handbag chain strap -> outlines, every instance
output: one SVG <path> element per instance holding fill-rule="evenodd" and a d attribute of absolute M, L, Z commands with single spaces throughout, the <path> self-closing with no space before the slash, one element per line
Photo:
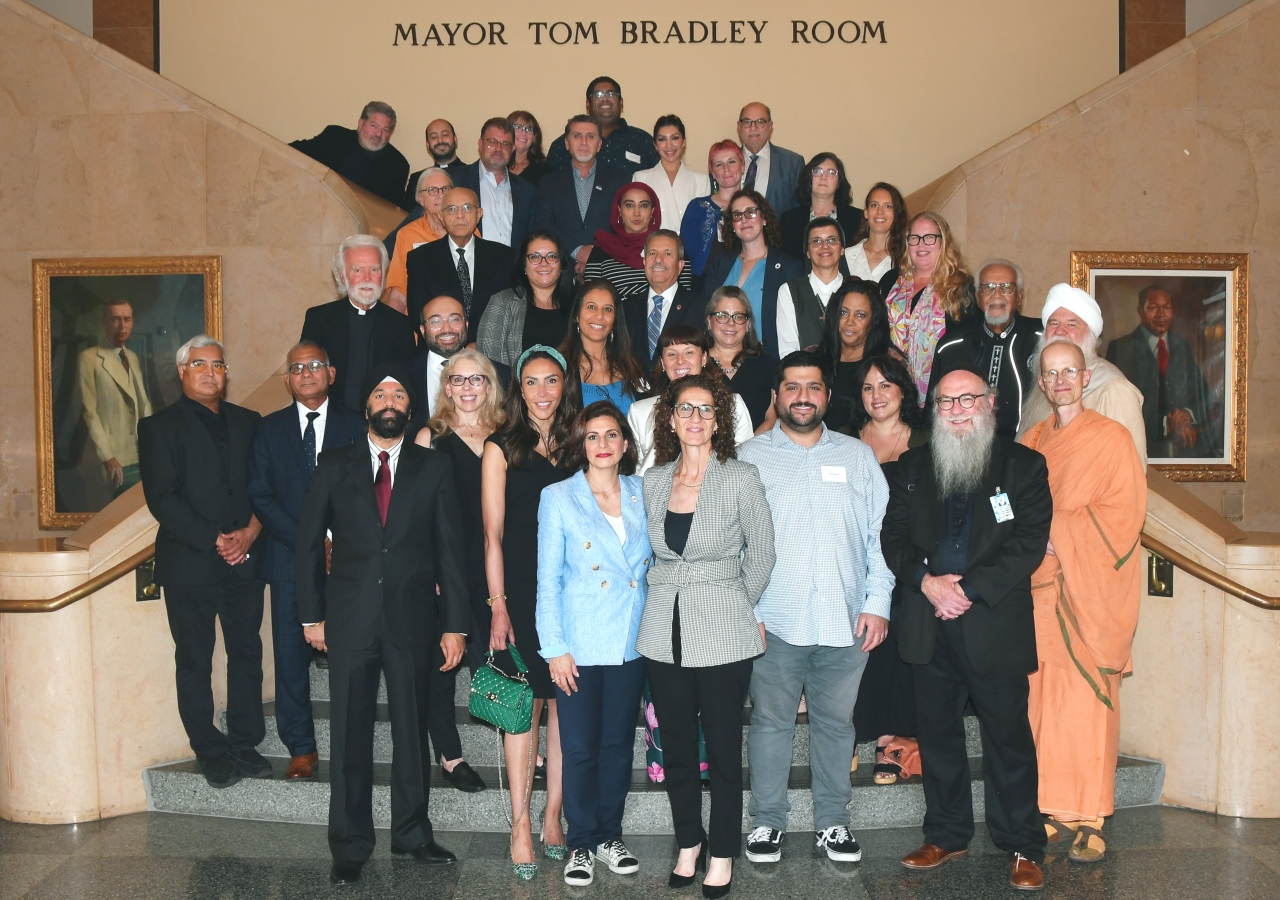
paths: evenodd
<path fill-rule="evenodd" d="M 504 813 L 508 820 L 510 829 L 514 832 L 514 825 L 523 819 L 528 812 L 533 790 L 533 779 L 535 770 L 534 759 L 534 750 L 538 741 L 539 727 L 535 724 L 529 732 L 529 756 L 525 794 L 519 814 L 513 819 L 510 812 L 511 803 L 503 802 Z M 505 753 L 503 743 L 503 731 L 499 728 L 496 733 L 500 758 L 505 760 Z M 500 762 L 498 769 L 498 775 L 500 790 L 500 801 L 503 797 L 502 771 L 505 767 L 505 762 Z"/>

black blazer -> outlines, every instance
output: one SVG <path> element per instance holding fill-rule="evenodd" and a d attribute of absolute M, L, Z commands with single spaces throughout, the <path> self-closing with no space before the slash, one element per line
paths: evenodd
<path fill-rule="evenodd" d="M 513 209 L 510 247 L 514 250 L 518 250 L 525 236 L 532 227 L 537 190 L 533 184 L 508 172 L 507 176 L 511 183 Z M 450 173 L 453 177 L 455 186 L 469 188 L 480 198 L 480 163 L 476 162 L 461 169 L 450 168 Z M 480 224 L 481 236 L 485 231 L 485 218 L 481 218 Z"/>
<path fill-rule="evenodd" d="M 294 577 L 294 550 L 297 538 L 297 522 L 311 475 L 304 456 L 301 426 L 296 403 L 291 402 L 288 406 L 264 417 L 257 428 L 250 460 L 248 490 L 253 509 L 263 526 L 265 539 L 263 549 L 261 575 L 266 581 L 292 581 Z M 367 433 L 367 425 L 363 417 L 348 410 L 331 396 L 326 416 L 322 451 L 360 441 Z"/>
<path fill-rule="evenodd" d="M 439 633 L 468 633 L 470 616 L 461 528 L 464 517 L 454 482 L 453 461 L 443 454 L 405 441 L 401 446 L 385 528 L 381 524 L 374 492 L 374 474 L 367 440 L 321 453 L 299 517 L 295 570 L 299 621 L 326 623 L 325 640 L 332 649 L 367 650 L 378 637 L 384 615 L 393 645 L 403 648 L 427 648 Z M 332 529 L 332 565 L 327 580 L 325 573 L 325 529 Z"/>
<path fill-rule="evenodd" d="M 779 222 L 782 238 L 782 248 L 802 260 L 807 259 L 807 247 L 805 243 L 805 233 L 810 220 L 810 209 L 799 206 L 790 209 L 780 215 Z M 862 209 L 851 206 L 837 205 L 835 216 L 843 231 L 846 246 L 852 246 L 854 237 L 861 228 L 863 217 Z"/>
<path fill-rule="evenodd" d="M 777 294 L 780 287 L 790 280 L 805 276 L 805 264 L 799 259 L 782 249 L 770 247 L 764 263 L 766 267 L 762 296 L 761 321 L 757 325 L 762 342 L 767 352 L 778 357 L 777 324 Z M 702 276 L 702 292 L 708 296 L 725 283 L 736 257 L 723 251 L 717 246 L 708 261 Z"/>
<path fill-rule="evenodd" d="M 228 431 L 229 473 L 225 469 L 206 428 L 186 401 L 180 400 L 138 423 L 140 474 L 147 506 L 159 525 L 155 546 L 155 583 L 165 586 L 219 584 L 233 578 L 251 582 L 259 577 L 262 537 L 251 548 L 248 560 L 233 568 L 222 559 L 215 546 L 219 535 L 247 526 L 253 513 L 247 491 L 249 460 L 254 433 L 261 416 L 256 412 L 223 401 L 221 405 Z"/>
<path fill-rule="evenodd" d="M 633 292 L 622 298 L 623 313 L 626 319 L 634 355 L 640 362 L 647 377 L 652 368 L 654 360 L 649 354 L 647 317 L 650 292 L 646 289 Z M 706 309 L 708 298 L 691 289 L 681 286 L 677 290 L 663 326 L 663 330 L 679 324 L 688 324 L 706 330 Z"/>
<path fill-rule="evenodd" d="M 396 205 L 400 205 L 404 195 L 406 178 L 410 167 L 406 158 L 391 143 L 372 153 L 360 147 L 356 130 L 330 124 L 316 137 L 294 141 L 290 145 L 362 187 Z"/>
<path fill-rule="evenodd" d="M 326 350 L 332 366 L 336 368 L 336 378 L 329 391 L 329 396 L 341 403 L 348 379 L 353 378 L 358 382 L 365 372 L 349 372 L 347 367 L 350 335 L 347 315 L 352 303 L 344 297 L 335 301 L 310 308 L 306 312 L 301 335 L 302 340 L 314 341 Z M 371 366 L 389 362 L 410 360 L 416 352 L 415 330 L 408 316 L 379 301 L 367 314 L 375 317 L 369 362 Z M 363 405 L 358 409 L 351 410 L 363 417 Z"/>
<path fill-rule="evenodd" d="M 404 210 L 409 211 L 421 210 L 417 200 L 417 183 L 424 169 L 415 171 L 410 174 L 403 188 L 403 199 L 399 204 Z M 459 173 L 464 169 L 473 165 L 463 162 L 456 157 L 453 162 L 447 165 L 438 167 L 443 169 L 449 174 L 455 185 L 457 185 Z"/>
<path fill-rule="evenodd" d="M 1031 576 L 1044 558 L 1053 511 L 1044 456 L 1013 441 L 996 437 L 988 470 L 974 496 L 967 561 L 962 586 L 973 604 L 960 618 L 970 663 L 982 674 L 1024 674 L 1038 669 Z M 934 608 L 919 588 L 922 566 L 934 575 L 946 574 L 931 565 L 938 553 L 939 531 L 945 515 L 945 501 L 939 498 L 933 471 L 932 447 L 927 445 L 906 451 L 889 473 L 890 496 L 881 532 L 882 551 L 904 594 L 898 648 L 905 663 L 928 664 L 934 654 L 937 625 Z M 1008 493 L 1014 519 L 997 524 L 989 498 L 1000 492 Z"/>
<path fill-rule="evenodd" d="M 414 322 L 420 321 L 422 307 L 436 296 L 447 295 L 462 301 L 462 288 L 458 277 L 456 249 L 450 237 L 446 236 L 412 250 L 405 256 L 408 280 L 406 297 L 410 316 Z M 515 254 L 511 248 L 499 243 L 477 238 L 472 276 L 472 302 L 467 314 L 468 324 L 467 344 L 475 342 L 481 317 L 491 295 L 510 288 Z"/>
<path fill-rule="evenodd" d="M 594 188 L 585 219 L 579 213 L 572 166 L 546 173 L 538 183 L 533 224 L 533 228 L 550 230 L 561 238 L 566 253 L 571 253 L 578 246 L 594 245 L 596 230 L 610 230 L 613 211 L 613 202 L 616 191 L 631 180 L 627 173 L 597 162 Z"/>

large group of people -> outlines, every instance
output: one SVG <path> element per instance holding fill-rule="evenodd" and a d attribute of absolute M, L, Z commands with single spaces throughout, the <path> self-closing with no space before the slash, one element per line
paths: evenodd
<path fill-rule="evenodd" d="M 327 654 L 331 690 L 330 841 L 335 885 L 356 882 L 374 847 L 372 732 L 383 671 L 395 750 L 391 771 L 391 850 L 436 865 L 455 858 L 435 841 L 427 808 L 433 763 L 459 791 L 487 788 L 466 760 L 453 716 L 453 677 L 461 663 L 523 671 L 535 699 L 531 731 L 503 737 L 514 875 L 535 878 L 540 847 L 570 885 L 590 885 L 597 862 L 622 875 L 641 867 L 621 838 L 640 699 L 661 729 L 662 777 L 680 850 L 669 885 L 701 884 L 706 898 L 729 893 L 737 856 L 768 865 L 783 855 L 796 710 L 807 710 L 816 845 L 837 862 L 862 858 L 848 814 L 856 741 L 876 741 L 875 783 L 923 779 L 924 844 L 901 861 L 908 870 L 932 869 L 964 854 L 975 832 L 963 717 L 967 698 L 982 725 L 987 824 L 1018 888 L 1040 889 L 1046 843 L 1063 841 L 1079 862 L 1102 860 L 1117 757 L 1119 686 L 1136 624 L 1139 534 L 1145 511 L 1143 395 L 1097 352 L 1102 316 L 1087 293 L 1058 284 L 1038 320 L 1022 315 L 1023 277 L 1017 264 L 997 258 L 971 270 L 944 218 L 928 210 L 911 217 L 897 188 L 878 182 L 856 209 L 840 157 L 820 152 L 808 162 L 773 143 L 769 107 L 749 103 L 739 115 L 738 138 L 711 147 L 708 178 L 686 168 L 684 123 L 664 114 L 649 135 L 625 123 L 618 82 L 600 77 L 549 152 L 530 112 L 485 122 L 476 165 L 459 164 L 453 126 L 439 119 L 426 128 L 433 164 L 408 184 L 416 208 L 389 243 L 356 234 L 337 247 L 332 269 L 341 298 L 309 309 L 283 376 L 294 402 L 264 419 L 223 399 L 228 367 L 223 345 L 204 335 L 185 343 L 176 359 L 184 399 L 138 423 L 140 481 L 159 528 L 156 567 L 175 640 L 179 708 L 201 771 L 214 788 L 273 773 L 255 748 L 263 736 L 260 626 L 263 580 L 271 583 L 277 728 L 292 757 L 285 778 L 315 778 L 318 755 L 308 689 L 312 652 Z M 298 147 L 398 203 L 409 167 L 388 153 L 395 111 L 371 102 L 352 136 L 335 127 Z M 228 655 L 228 733 L 215 729 L 209 675 L 218 616 Z M 751 831 L 743 836 L 743 703 L 750 694 Z M 536 842 L 530 794 L 540 778 L 546 795 Z M 703 778 L 710 783 L 710 820 L 703 824 Z"/>

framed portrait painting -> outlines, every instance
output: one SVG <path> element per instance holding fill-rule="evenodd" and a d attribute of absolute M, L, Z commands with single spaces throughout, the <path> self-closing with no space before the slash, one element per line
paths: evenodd
<path fill-rule="evenodd" d="M 176 401 L 182 395 L 175 362 L 177 348 L 201 332 L 222 339 L 221 258 L 203 256 L 158 258 L 40 259 L 32 260 L 36 381 L 37 483 L 39 528 L 66 529 L 78 526 L 138 481 L 137 422 Z"/>
<path fill-rule="evenodd" d="M 1088 292 L 1100 306 L 1105 324 L 1098 353 L 1119 368 L 1143 395 L 1143 417 L 1146 430 L 1149 465 L 1180 481 L 1243 481 L 1245 476 L 1247 432 L 1247 397 L 1248 254 L 1130 253 L 1076 251 L 1072 253 L 1072 285 Z"/>

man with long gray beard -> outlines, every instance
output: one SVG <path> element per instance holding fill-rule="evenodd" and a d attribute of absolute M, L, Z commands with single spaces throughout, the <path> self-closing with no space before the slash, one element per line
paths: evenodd
<path fill-rule="evenodd" d="M 881 534 L 883 556 L 904 590 L 899 649 L 904 661 L 914 666 L 920 748 L 926 804 L 923 845 L 901 861 L 906 869 L 927 871 L 964 855 L 975 831 L 963 716 L 966 699 L 972 699 L 982 727 L 986 820 L 995 845 L 1010 854 L 1012 887 L 1028 890 L 1042 890 L 1046 834 L 1039 815 L 1036 749 L 1028 718 L 1029 673 L 1038 668 L 1031 576 L 1045 555 L 1053 509 L 1045 460 L 1039 453 L 996 435 L 996 396 L 979 373 L 958 368 L 939 380 L 934 398 L 932 443 L 903 453 L 889 479 L 890 497 Z"/>

